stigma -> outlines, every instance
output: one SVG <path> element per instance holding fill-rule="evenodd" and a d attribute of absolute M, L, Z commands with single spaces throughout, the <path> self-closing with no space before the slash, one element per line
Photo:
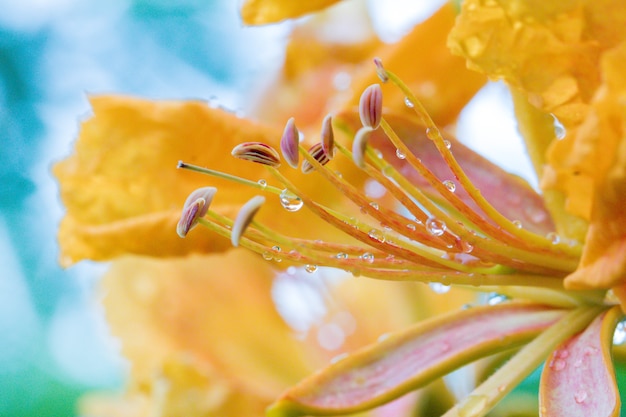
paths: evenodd
<path fill-rule="evenodd" d="M 385 116 L 382 89 L 378 83 L 368 87 L 361 96 L 358 111 L 361 127 L 353 130 L 346 121 L 328 115 L 321 124 L 319 141 L 306 148 L 300 141 L 301 135 L 293 118 L 287 121 L 280 144 L 280 152 L 268 144 L 257 142 L 246 142 L 234 148 L 231 155 L 241 160 L 264 165 L 274 184 L 259 182 L 181 162 L 178 167 L 225 179 L 259 190 L 259 195 L 254 197 L 243 206 L 234 220 L 210 210 L 209 203 L 220 195 L 211 189 L 210 196 L 198 197 L 203 192 L 195 191 L 185 204 L 178 232 L 182 238 L 197 224 L 230 240 L 234 246 L 240 246 L 271 259 L 311 267 L 325 266 L 345 269 L 355 275 L 387 280 L 433 282 L 462 285 L 511 285 L 562 288 L 562 278 L 575 269 L 579 261 L 581 247 L 575 242 L 566 242 L 520 227 L 519 221 L 507 218 L 487 201 L 456 160 L 450 144 L 419 101 L 397 76 L 384 68 L 380 60 L 375 60 L 376 70 L 382 82 L 390 82 L 404 92 L 406 104 L 452 174 L 452 179 L 441 180 L 420 158 L 420 150 L 410 147 Z M 263 208 L 266 198 L 277 198 L 288 212 L 304 209 L 353 239 L 349 244 L 284 234 L 254 219 Z M 336 189 L 358 208 L 356 212 L 324 205 L 296 186 L 289 178 L 295 168 L 312 175 L 311 180 Z M 383 204 L 373 200 L 364 190 L 350 182 L 331 167 L 335 157 L 347 159 L 393 198 L 394 204 Z M 384 138 L 394 154 L 381 152 L 372 141 L 373 136 Z M 415 184 L 414 174 L 428 185 L 428 191 Z M 352 142 L 347 146 L 337 139 L 338 133 Z M 390 158 L 402 160 L 402 170 L 397 163 Z M 461 189 L 469 198 L 459 197 Z M 287 163 L 281 165 L 281 154 Z"/>

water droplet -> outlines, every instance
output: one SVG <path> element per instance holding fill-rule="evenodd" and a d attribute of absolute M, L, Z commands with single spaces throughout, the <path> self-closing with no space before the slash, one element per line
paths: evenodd
<path fill-rule="evenodd" d="M 588 396 L 587 392 L 585 390 L 581 390 L 577 392 L 576 392 L 574 396 L 574 399 L 577 404 L 581 404 L 585 402 Z"/>
<path fill-rule="evenodd" d="M 316 272 L 318 267 L 316 266 L 318 265 L 306 264 L 305 266 L 305 270 L 307 273 L 311 273 L 311 274 Z"/>
<path fill-rule="evenodd" d="M 408 225 L 406 226 L 409 230 L 414 231 L 416 230 L 416 225 L 412 223 L 408 223 L 410 224 L 406 224 Z"/>
<path fill-rule="evenodd" d="M 438 294 L 444 294 L 450 291 L 450 287 L 449 285 L 445 285 L 441 283 L 436 282 L 432 282 L 428 284 L 430 285 L 428 286 L 432 289 L 431 290 Z"/>
<path fill-rule="evenodd" d="M 397 158 L 402 160 L 406 159 L 406 155 L 399 149 L 396 149 L 396 154 Z"/>
<path fill-rule="evenodd" d="M 267 260 L 269 261 L 273 259 L 273 257 L 271 253 L 267 251 L 264 251 L 262 255 L 263 259 Z"/>
<path fill-rule="evenodd" d="M 469 395 L 463 402 L 460 406 L 457 414 L 461 417 L 474 417 L 482 414 L 488 402 L 488 398 L 484 395 Z"/>
<path fill-rule="evenodd" d="M 374 261 L 374 256 L 372 253 L 366 252 L 359 257 L 363 260 L 369 263 L 373 263 Z"/>
<path fill-rule="evenodd" d="M 267 181 L 263 179 L 259 179 L 257 183 L 263 188 L 261 189 L 265 189 L 267 186 Z"/>
<path fill-rule="evenodd" d="M 335 171 L 335 175 L 339 178 L 342 178 L 343 176 L 341 172 L 339 171 Z"/>
<path fill-rule="evenodd" d="M 303 205 L 302 199 L 287 189 L 284 189 L 280 195 L 280 202 L 283 208 L 284 208 L 288 211 L 293 212 L 297 211 L 301 209 Z"/>
<path fill-rule="evenodd" d="M 557 116 L 552 115 L 554 120 L 553 121 L 555 135 L 557 140 L 560 140 L 564 139 L 567 133 L 565 126 L 555 117 Z"/>
<path fill-rule="evenodd" d="M 560 242 L 560 238 L 558 234 L 554 232 L 551 232 L 546 235 L 546 236 L 551 242 L 553 244 L 557 244 Z"/>
<path fill-rule="evenodd" d="M 447 189 L 451 192 L 455 192 L 456 188 L 456 184 L 452 181 L 450 180 L 444 180 L 443 183 Z"/>
<path fill-rule="evenodd" d="M 497 293 L 493 292 L 495 293 L 489 293 L 487 296 L 487 304 L 490 305 L 495 305 L 499 304 L 508 300 L 508 299 L 509 298 L 502 294 Z"/>
<path fill-rule="evenodd" d="M 370 202 L 369 204 L 374 210 L 378 210 L 379 209 L 379 205 L 375 202 Z"/>
<path fill-rule="evenodd" d="M 406 107 L 410 108 L 414 108 L 414 104 L 409 97 L 405 97 L 404 102 L 406 106 Z"/>
<path fill-rule="evenodd" d="M 368 232 L 368 236 L 371 238 L 383 243 L 385 242 L 385 237 L 382 231 L 381 231 L 377 229 L 372 229 Z"/>
<path fill-rule="evenodd" d="M 621 320 L 617 325 L 614 332 L 613 339 L 613 344 L 616 345 L 621 345 L 625 343 L 626 341 L 626 320 Z"/>
<path fill-rule="evenodd" d="M 426 128 L 426 130 L 425 132 L 427 136 L 430 140 L 434 140 L 434 139 L 436 136 L 436 130 L 430 128 Z"/>
<path fill-rule="evenodd" d="M 444 145 L 447 149 L 451 149 L 451 142 L 447 140 L 443 140 Z"/>
<path fill-rule="evenodd" d="M 466 241 L 462 240 L 458 240 L 457 243 L 461 251 L 468 254 L 472 252 L 474 248 L 474 246 L 470 243 Z"/>
<path fill-rule="evenodd" d="M 348 258 L 348 254 L 341 252 L 339 253 L 337 253 L 334 257 L 337 259 L 346 259 Z"/>
<path fill-rule="evenodd" d="M 272 250 L 276 252 L 281 252 L 281 250 L 280 246 L 276 245 L 272 247 Z"/>
<path fill-rule="evenodd" d="M 429 233 L 430 233 L 435 236 L 439 236 L 443 235 L 447 228 L 445 222 L 435 218 L 429 218 L 426 222 L 425 226 Z"/>
<path fill-rule="evenodd" d="M 558 358 L 555 358 L 550 362 L 549 367 L 555 371 L 562 371 L 566 366 L 566 361 L 562 359 Z"/>
<path fill-rule="evenodd" d="M 514 220 L 512 221 L 513 225 L 519 229 L 521 229 L 523 226 L 521 222 L 522 221 L 516 220 Z"/>

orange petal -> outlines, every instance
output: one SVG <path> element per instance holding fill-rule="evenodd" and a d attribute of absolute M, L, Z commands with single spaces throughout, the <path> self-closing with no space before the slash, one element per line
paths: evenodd
<path fill-rule="evenodd" d="M 626 83 L 623 78 L 623 74 L 626 69 L 626 41 L 617 48 L 606 53 L 603 61 L 604 77 L 605 83 L 592 104 L 592 111 L 577 133 L 573 143 L 573 152 L 569 155 L 570 177 L 572 184 L 577 176 L 583 178 L 582 185 L 589 183 L 587 191 L 591 196 L 585 196 L 591 205 L 589 217 L 590 225 L 579 270 L 565 279 L 565 284 L 570 288 L 609 288 L 626 283 L 626 260 L 623 255 L 626 248 L 626 213 L 623 206 L 626 193 L 626 114 L 623 103 L 626 98 Z M 576 189 L 570 189 L 570 196 L 581 195 Z M 579 183 L 577 188 L 584 188 Z"/>
<path fill-rule="evenodd" d="M 194 256 L 173 260 L 158 260 L 147 258 L 129 257 L 115 262 L 103 280 L 105 295 L 104 303 L 112 333 L 122 341 L 122 353 L 132 362 L 132 378 L 138 383 L 151 380 L 172 359 L 188 358 L 193 367 L 209 370 L 217 374 L 233 389 L 242 389 L 261 398 L 270 398 L 309 371 L 306 350 L 293 336 L 291 331 L 275 310 L 271 295 L 272 278 L 275 273 L 270 263 L 246 251 L 232 250 L 224 254 L 208 256 Z"/>
<path fill-rule="evenodd" d="M 375 52 L 382 60 L 384 66 L 399 76 L 422 102 L 435 122 L 442 126 L 446 126 L 454 121 L 463 107 L 486 82 L 486 77 L 473 71 L 468 70 L 463 59 L 452 55 L 446 46 L 448 34 L 454 24 L 457 13 L 452 2 L 447 2 L 433 16 L 418 25 L 397 44 L 386 46 Z M 354 96 L 347 102 L 348 107 L 358 105 L 361 93 L 369 85 L 380 82 L 374 70 L 371 60 L 363 67 L 362 76 L 355 79 L 352 89 Z M 393 86 L 384 84 L 383 89 L 386 107 L 401 112 L 409 112 L 404 104 L 404 97 L 401 91 Z"/>
<path fill-rule="evenodd" d="M 311 414 L 344 414 L 374 407 L 415 389 L 479 357 L 518 346 L 555 322 L 563 315 L 563 311 L 536 305 L 502 304 L 504 305 L 475 308 L 438 317 L 391 336 L 383 341 L 355 353 L 331 365 L 320 373 L 314 374 L 286 392 L 268 411 L 268 417 L 293 416 Z"/>
<path fill-rule="evenodd" d="M 278 22 L 287 19 L 299 17 L 305 14 L 315 12 L 326 8 L 340 1 L 338 0 L 316 0 L 302 1 L 280 0 L 246 0 L 243 4 L 241 10 L 241 15 L 244 23 L 250 25 L 259 25 Z"/>
<path fill-rule="evenodd" d="M 540 408 L 542 417 L 611 417 L 618 416 L 620 411 L 620 398 L 615 379 L 611 355 L 611 344 L 615 326 L 622 314 L 618 306 L 599 316 L 581 333 L 565 342 L 548 358 L 542 374 L 540 386 Z"/>
<path fill-rule="evenodd" d="M 228 244 L 203 230 L 195 230 L 185 239 L 180 239 L 175 232 L 180 210 L 188 195 L 197 188 L 208 185 L 219 188 L 210 209 L 232 217 L 242 204 L 258 192 L 226 181 L 176 169 L 179 160 L 242 176 L 252 180 L 268 176 L 262 165 L 230 158 L 230 149 L 243 141 L 260 141 L 277 147 L 281 134 L 279 130 L 245 120 L 220 110 L 214 109 L 201 102 L 158 102 L 122 97 L 91 97 L 94 115 L 83 124 L 74 154 L 54 167 L 54 172 L 61 185 L 61 194 L 68 215 L 62 220 L 59 233 L 62 263 L 68 265 L 86 258 L 99 260 L 108 259 L 127 253 L 161 256 L 172 256 L 195 252 L 223 250 Z M 280 207 L 279 197 L 270 199 L 259 219 L 274 227 L 298 221 L 300 213 L 288 213 Z M 304 235 L 318 234 L 325 228 L 314 221 L 302 221 L 301 226 Z M 313 192 L 310 184 L 313 195 L 328 194 L 322 189 Z"/>

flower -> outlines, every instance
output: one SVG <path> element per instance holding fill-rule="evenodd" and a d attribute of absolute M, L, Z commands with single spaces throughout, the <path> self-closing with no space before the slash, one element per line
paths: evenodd
<path fill-rule="evenodd" d="M 187 238 L 212 242 L 194 250 L 209 251 L 216 249 L 215 234 L 228 238 L 239 246 L 284 264 L 337 267 L 356 275 L 391 281 L 419 281 L 439 285 L 467 286 L 511 300 L 442 315 L 397 332 L 330 365 L 284 392 L 268 410 L 270 416 L 346 414 L 382 405 L 479 358 L 519 348 L 510 360 L 485 380 L 468 396 L 444 415 L 482 416 L 545 360 L 540 387 L 540 415 L 545 416 L 578 415 L 611 416 L 619 414 L 619 397 L 611 362 L 611 336 L 623 312 L 609 292 L 624 297 L 624 222 L 619 203 L 624 188 L 623 89 L 619 75 L 624 61 L 619 28 L 623 27 L 620 13 L 608 15 L 609 3 L 525 6 L 522 2 L 465 2 L 449 43 L 475 67 L 492 77 L 502 77 L 513 87 L 518 118 L 545 191 L 545 201 L 524 183 L 474 154 L 439 129 L 426 107 L 441 121 L 452 121 L 437 112 L 437 107 L 422 103 L 400 77 L 382 67 L 382 61 L 394 69 L 393 59 L 376 60 L 378 76 L 396 87 L 394 93 L 374 87 L 363 100 L 361 116 L 349 105 L 331 119 L 337 157 L 329 151 L 328 119 L 320 146 L 298 147 L 305 173 L 279 165 L 276 140 L 283 129 L 244 125 L 234 130 L 247 144 L 234 152 L 244 160 L 236 175 L 226 173 L 231 167 L 218 160 L 207 169 L 197 165 L 195 152 L 180 166 L 269 195 L 265 202 L 221 183 L 205 217 L 199 218 L 200 205 L 185 224 L 201 226 L 215 233 L 190 232 Z M 193 252 L 193 244 L 178 252 L 143 241 L 103 255 L 108 258 L 129 251 L 160 256 Z M 289 167 L 297 166 L 291 120 L 286 131 Z M 197 106 L 182 112 L 221 122 L 222 116 Z M 122 237 L 134 229 L 152 236 L 150 225 L 127 222 Z M 155 140 L 154 127 L 139 123 L 140 136 Z M 554 116 L 567 131 L 565 138 L 555 141 Z M 221 190 L 235 190 L 237 195 L 225 196 L 229 210 L 219 205 Z M 120 113 L 126 114 L 133 108 L 153 108 L 150 103 L 131 104 Z M 119 104 L 115 102 L 107 112 L 119 119 Z M 374 196 L 363 192 L 364 183 L 380 191 Z M 351 151 L 339 137 L 355 138 Z M 605 144 L 611 152 L 608 156 L 598 151 Z M 96 109 L 95 127 L 103 128 Z M 250 200 L 233 220 L 237 207 Z M 315 215 L 302 217 L 303 206 Z M 141 211 L 120 205 L 133 215 Z M 334 187 L 320 187 L 320 178 Z M 576 181 L 593 186 L 586 191 Z M 360 101 L 353 97 L 346 102 L 356 105 Z M 385 95 L 385 111 L 378 102 Z M 268 177 L 257 183 L 261 171 Z M 260 137 L 251 141 L 250 131 Z"/>
<path fill-rule="evenodd" d="M 281 391 L 340 352 L 311 348 L 309 343 L 293 341 L 293 332 L 276 313 L 269 293 L 271 280 L 297 280 L 276 267 L 286 267 L 230 248 L 230 242 L 193 230 L 210 205 L 212 211 L 234 218 L 241 205 L 270 182 L 261 166 L 243 162 L 236 174 L 254 179 L 252 188 L 218 179 L 211 184 L 220 188 L 217 200 L 214 187 L 204 187 L 204 177 L 175 168 L 179 159 L 225 171 L 233 167 L 233 159 L 224 156 L 239 142 L 263 142 L 277 146 L 282 128 L 274 121 L 288 110 L 298 116 L 298 126 L 307 131 L 320 125 L 331 108 L 350 107 L 359 101 L 359 88 L 371 81 L 371 70 L 353 78 L 354 96 L 336 91 L 331 80 L 336 74 L 358 73 L 359 62 L 378 53 L 401 65 L 407 79 L 422 92 L 436 118 L 444 124 L 454 119 L 464 104 L 484 82 L 485 77 L 468 73 L 467 82 L 435 95 L 446 74 L 464 71 L 462 59 L 442 55 L 446 34 L 455 19 L 452 7 L 448 5 L 398 44 L 379 49 L 381 43 L 370 40 L 355 46 L 315 43 L 306 25 L 295 30 L 283 75 L 265 96 L 261 109 L 272 108 L 271 114 L 257 113 L 257 120 L 248 120 L 202 102 L 155 102 L 127 97 L 90 97 L 94 115 L 83 123 L 74 155 L 54 167 L 68 212 L 59 229 L 63 265 L 68 266 L 81 260 L 114 261 L 102 283 L 110 331 L 121 340 L 122 351 L 132 364 L 127 390 L 122 396 L 96 395 L 85 397 L 82 408 L 87 415 L 205 415 L 212 412 L 221 415 L 259 414 Z M 327 319 L 334 320 L 347 310 L 359 323 L 355 333 L 347 336 L 342 349 L 352 349 L 425 316 L 449 308 L 427 298 L 411 283 L 389 287 L 385 283 L 345 281 L 337 288 L 333 287 Z M 281 228 L 300 215 L 298 232 L 304 236 L 342 239 L 334 228 L 299 211 L 288 217 L 270 215 L 284 212 L 279 199 L 269 199 L 258 214 L 271 228 Z M 315 197 L 340 202 L 341 194 L 329 187 L 319 187 L 302 174 L 298 183 Z M 403 59 L 414 44 L 425 45 L 425 51 L 436 57 L 432 65 L 411 74 L 417 58 Z M 358 183 L 365 179 L 349 161 L 338 162 L 346 176 Z M 421 402 L 433 398 L 451 398 L 442 384 L 435 384 L 430 395 L 421 395 Z M 320 273 L 312 275 L 303 268 L 298 272 L 318 282 L 316 288 L 326 285 Z M 315 100 L 290 102 L 294 90 Z M 292 358 L 268 369 L 267 362 L 273 357 Z M 315 323 L 310 335 L 322 330 L 326 323 Z M 190 194 L 182 215 L 179 204 Z M 324 52 L 306 56 L 301 52 L 313 50 Z M 370 308 L 386 312 L 369 316 Z"/>

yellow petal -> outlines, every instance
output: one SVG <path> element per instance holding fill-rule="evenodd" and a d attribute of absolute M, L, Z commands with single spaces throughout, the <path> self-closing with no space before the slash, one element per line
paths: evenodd
<path fill-rule="evenodd" d="M 104 303 L 112 333 L 122 341 L 122 353 L 132 362 L 132 377 L 137 383 L 148 382 L 172 360 L 179 362 L 185 357 L 196 367 L 217 373 L 232 387 L 239 387 L 263 398 L 270 398 L 309 370 L 306 352 L 275 310 L 271 295 L 272 278 L 275 273 L 270 263 L 246 251 L 234 250 L 219 255 L 194 256 L 173 260 L 157 260 L 148 258 L 130 257 L 114 262 L 102 284 L 106 295 Z"/>
<path fill-rule="evenodd" d="M 626 283 L 626 261 L 624 255 L 626 248 L 626 213 L 624 209 L 624 197 L 626 193 L 626 104 L 626 82 L 623 77 L 626 66 L 626 41 L 619 46 L 606 54 L 603 60 L 604 83 L 592 104 L 592 110 L 573 140 L 572 152 L 569 156 L 570 178 L 583 177 L 582 185 L 589 184 L 591 196 L 587 197 L 590 202 L 590 225 L 580 267 L 575 273 L 566 278 L 565 285 L 570 288 L 609 288 Z M 570 195 L 576 195 L 575 190 L 571 190 Z"/>
<path fill-rule="evenodd" d="M 418 25 L 398 43 L 380 48 L 375 54 L 380 57 L 385 67 L 397 74 L 403 80 L 422 102 L 435 122 L 442 126 L 452 123 L 465 105 L 486 82 L 486 77 L 473 71 L 467 70 L 464 60 L 452 55 L 446 46 L 447 36 L 455 21 L 456 12 L 452 3 L 448 2 L 431 17 Z M 380 82 L 370 60 L 364 63 L 361 77 L 355 79 L 353 90 L 354 95 L 348 102 L 348 106 L 357 106 L 361 92 L 369 85 Z M 385 105 L 397 111 L 411 112 L 404 105 L 404 97 L 399 89 L 391 85 L 383 84 Z"/>
<path fill-rule="evenodd" d="M 338 0 L 314 0 L 302 1 L 280 0 L 246 0 L 242 6 L 241 11 L 241 15 L 244 23 L 250 25 L 258 25 L 278 22 L 287 19 L 299 17 L 305 14 L 321 10 L 340 1 Z"/>
<path fill-rule="evenodd" d="M 189 253 L 222 250 L 229 246 L 224 240 L 202 230 L 193 230 L 187 239 L 180 239 L 175 231 L 181 208 L 189 193 L 200 187 L 208 185 L 219 187 L 211 209 L 231 217 L 241 205 L 259 191 L 194 173 L 175 169 L 179 160 L 242 176 L 252 180 L 268 177 L 262 165 L 233 159 L 229 153 L 235 145 L 247 141 L 258 141 L 277 146 L 281 136 L 281 130 L 248 121 L 200 102 L 158 102 L 122 97 L 92 97 L 94 116 L 83 123 L 74 154 L 54 167 L 54 172 L 61 185 L 61 194 L 68 215 L 62 220 L 59 233 L 62 263 L 67 266 L 82 259 L 106 260 L 127 253 L 157 256 L 171 256 Z M 287 213 L 281 206 L 277 196 L 272 197 L 258 218 L 273 227 L 299 221 L 301 213 Z M 319 234 L 325 228 L 313 219 L 300 224 L 305 235 Z M 315 190 L 311 184 L 308 189 L 313 195 L 328 194 L 324 189 Z"/>
<path fill-rule="evenodd" d="M 602 51 L 612 47 L 625 38 L 626 11 L 619 0 L 560 1 L 556 2 L 513 0 L 498 2 L 486 2 L 473 0 L 463 2 L 462 11 L 455 27 L 451 34 L 449 43 L 454 53 L 466 57 L 470 68 L 480 71 L 493 78 L 504 79 L 511 85 L 524 90 L 533 104 L 547 112 L 554 113 L 567 128 L 579 123 L 585 115 L 588 103 L 599 84 L 599 74 L 598 61 Z"/>

